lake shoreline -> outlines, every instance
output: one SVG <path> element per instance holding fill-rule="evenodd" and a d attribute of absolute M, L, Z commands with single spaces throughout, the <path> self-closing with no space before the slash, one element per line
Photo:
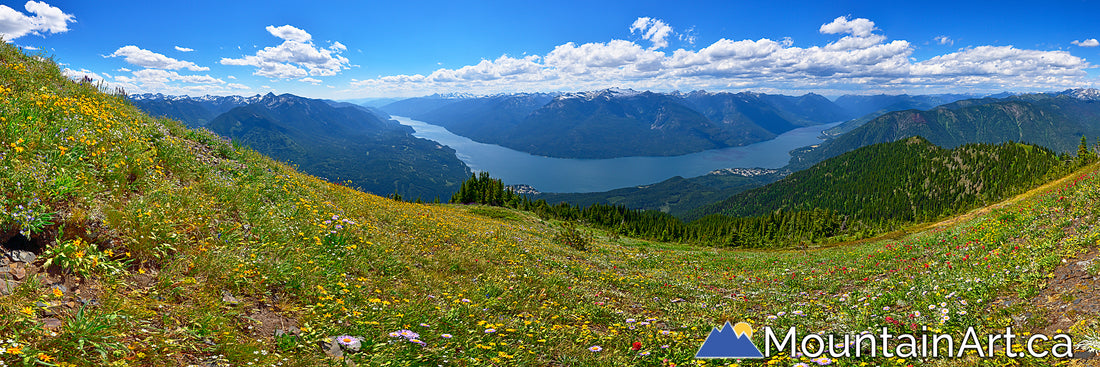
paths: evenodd
<path fill-rule="evenodd" d="M 676 176 L 687 177 L 701 176 L 715 170 L 730 168 L 758 168 L 775 169 L 785 167 L 790 159 L 790 150 L 821 143 L 821 132 L 842 122 L 817 125 L 791 130 L 771 140 L 735 147 L 716 149 L 676 156 L 646 157 L 626 157 L 603 159 L 576 159 L 539 156 L 492 144 L 480 143 L 453 133 L 440 126 L 401 116 L 390 116 L 395 120 L 414 129 L 414 136 L 432 140 L 455 149 L 456 155 L 474 171 L 486 171 L 510 185 L 525 184 L 545 193 L 575 193 L 608 191 L 619 188 L 642 186 L 660 182 Z"/>

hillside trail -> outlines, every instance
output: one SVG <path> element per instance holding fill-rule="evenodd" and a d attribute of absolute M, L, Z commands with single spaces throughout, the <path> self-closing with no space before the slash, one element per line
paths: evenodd
<path fill-rule="evenodd" d="M 842 242 L 824 246 L 818 249 L 838 247 L 890 239 L 898 239 L 914 233 L 918 233 L 932 229 L 943 228 L 963 222 L 998 209 L 1006 207 L 1026 199 L 1030 198 L 1064 184 L 1083 174 L 1100 169 L 1100 162 L 1096 162 L 1078 169 L 1067 175 L 1034 188 L 1005 200 L 950 217 L 937 222 L 920 223 L 901 230 L 889 232 L 878 236 L 857 240 Z"/>

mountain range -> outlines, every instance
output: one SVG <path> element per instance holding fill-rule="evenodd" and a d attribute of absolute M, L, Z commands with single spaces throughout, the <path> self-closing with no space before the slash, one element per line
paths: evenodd
<path fill-rule="evenodd" d="M 449 197 L 470 173 L 469 168 L 457 158 L 453 149 L 412 135 L 413 130 L 367 108 L 347 103 L 305 98 L 288 94 L 276 95 L 270 93 L 262 96 L 198 97 L 152 95 L 132 95 L 131 102 L 151 115 L 175 118 L 191 127 L 203 127 L 280 160 L 298 165 L 302 171 L 380 195 L 397 193 L 405 197 L 429 199 Z"/>
<path fill-rule="evenodd" d="M 665 156 L 686 154 L 711 149 L 744 145 L 771 139 L 782 133 L 798 127 L 838 121 L 848 118 L 851 114 L 819 95 L 811 94 L 795 97 L 754 93 L 714 93 L 699 91 L 686 94 L 643 92 L 613 88 L 603 90 L 562 94 L 524 93 L 478 97 L 466 95 L 436 95 L 399 101 L 380 107 L 390 114 L 406 116 L 441 126 L 456 134 L 484 143 L 496 144 L 536 155 L 565 158 L 610 158 L 630 156 Z"/>
<path fill-rule="evenodd" d="M 1067 153 L 1075 151 L 1082 136 L 1093 138 L 1100 136 L 1100 93 L 1095 89 L 1075 89 L 1061 92 L 1014 95 L 1003 98 L 986 98 L 961 100 L 926 110 L 913 109 L 886 113 L 848 132 L 808 149 L 796 150 L 788 168 L 796 170 L 808 167 L 825 159 L 871 144 L 895 141 L 913 136 L 920 136 L 939 147 L 950 148 L 969 143 L 1025 142 L 1049 148 L 1056 152 Z"/>

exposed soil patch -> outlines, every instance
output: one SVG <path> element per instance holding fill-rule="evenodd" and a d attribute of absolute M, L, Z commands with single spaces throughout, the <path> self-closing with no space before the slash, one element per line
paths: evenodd
<path fill-rule="evenodd" d="M 276 335 L 276 331 L 282 331 L 289 334 L 298 334 L 298 320 L 280 315 L 270 308 L 261 304 L 248 315 L 249 320 L 253 321 L 253 328 L 254 334 L 258 337 L 271 337 Z"/>
<path fill-rule="evenodd" d="M 1052 335 L 1060 332 L 1068 332 L 1071 327 L 1081 320 L 1095 320 L 1100 318 L 1100 274 L 1094 276 L 1089 273 L 1089 268 L 1100 261 L 1100 251 L 1093 249 L 1085 255 L 1076 259 L 1070 260 L 1055 269 L 1047 287 L 1040 291 L 1038 295 L 1031 299 L 1031 304 L 1047 310 L 1046 318 L 1047 326 L 1032 331 Z"/>

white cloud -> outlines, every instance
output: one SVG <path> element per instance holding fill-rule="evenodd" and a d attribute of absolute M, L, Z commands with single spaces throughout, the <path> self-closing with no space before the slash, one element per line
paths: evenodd
<path fill-rule="evenodd" d="M 248 93 L 250 87 L 239 83 L 227 83 L 223 80 L 207 75 L 182 75 L 174 71 L 155 69 L 144 69 L 131 72 L 129 75 L 115 75 L 108 85 L 113 88 L 121 88 L 130 93 L 161 93 L 175 95 L 200 95 L 207 94 L 224 95 Z"/>
<path fill-rule="evenodd" d="M 281 27 L 270 26 L 266 27 L 266 30 L 273 35 L 288 41 L 303 43 L 310 42 L 312 37 L 310 34 L 305 31 L 289 25 L 279 26 Z"/>
<path fill-rule="evenodd" d="M 73 80 L 83 80 L 85 77 L 94 81 L 101 81 L 105 79 L 98 74 L 97 74 L 86 69 L 76 70 L 71 69 L 66 67 L 62 70 L 62 74 L 67 77 Z"/>
<path fill-rule="evenodd" d="M 932 93 L 956 92 L 963 87 L 969 92 L 1016 90 L 1047 90 L 1089 86 L 1086 70 L 1095 66 L 1067 52 L 1019 49 L 1012 46 L 979 46 L 939 55 L 923 61 L 913 59 L 914 45 L 905 40 L 888 40 L 868 19 L 840 17 L 820 26 L 819 32 L 841 36 L 825 45 L 797 45 L 788 37 L 778 40 L 763 38 L 755 40 L 720 39 L 701 49 L 664 52 L 625 40 L 581 44 L 569 43 L 559 45 L 545 55 L 505 56 L 456 68 L 441 68 L 429 74 L 379 76 L 373 79 L 353 81 L 347 93 L 397 96 L 418 95 L 459 90 L 481 93 L 562 90 L 571 91 L 615 87 L 662 90 L 751 90 L 779 93 L 803 93 L 810 91 L 833 94 L 857 92 Z M 643 30 L 654 20 L 641 18 L 631 27 L 636 32 Z"/>
<path fill-rule="evenodd" d="M 38 47 L 30 46 L 24 46 L 23 49 L 31 51 L 36 51 L 40 49 Z"/>
<path fill-rule="evenodd" d="M 697 36 L 694 26 L 681 33 L 678 34 L 678 39 L 687 43 L 694 46 L 696 42 Z"/>
<path fill-rule="evenodd" d="M 133 77 L 117 76 L 116 79 L 126 81 L 148 83 L 166 83 L 174 81 L 197 84 L 226 84 L 222 80 L 206 75 L 182 75 L 177 72 L 157 69 L 144 69 L 132 72 Z"/>
<path fill-rule="evenodd" d="M 193 52 L 194 50 L 195 49 L 178 46 L 174 46 L 174 47 L 177 51 L 184 52 Z"/>
<path fill-rule="evenodd" d="M 210 69 L 207 67 L 200 67 L 192 62 L 179 60 L 172 58 L 147 50 L 132 45 L 128 45 L 120 48 L 110 55 L 104 57 L 124 57 L 126 62 L 138 66 L 147 68 L 172 70 L 185 69 L 196 71 L 205 71 Z"/>
<path fill-rule="evenodd" d="M 284 40 L 282 44 L 272 47 L 266 47 L 260 50 L 254 55 L 250 55 L 239 58 L 224 58 L 219 62 L 224 65 L 253 66 L 257 68 L 253 75 L 282 79 L 301 78 L 308 76 L 332 76 L 349 67 L 350 61 L 339 54 L 347 49 L 342 43 L 335 42 L 327 48 L 317 48 L 312 41 L 312 36 L 307 32 L 289 25 L 285 25 L 280 27 L 270 26 L 266 28 L 269 33 Z"/>
<path fill-rule="evenodd" d="M 1100 41 L 1094 38 L 1090 39 L 1087 39 L 1083 41 L 1077 41 L 1077 40 L 1070 42 L 1073 44 L 1082 47 L 1095 47 L 1100 46 Z"/>
<path fill-rule="evenodd" d="M 954 44 L 954 40 L 945 35 L 941 35 L 934 38 L 934 39 L 938 44 L 945 45 L 952 45 Z"/>
<path fill-rule="evenodd" d="M 650 48 L 651 50 L 663 48 L 668 46 L 667 37 L 674 33 L 672 28 L 661 20 L 645 17 L 640 17 L 631 25 L 630 30 L 632 34 L 636 32 L 640 33 L 644 39 L 651 41 L 653 44 Z"/>
<path fill-rule="evenodd" d="M 30 16 L 5 5 L 0 5 L 0 37 L 8 42 L 28 34 L 42 35 L 46 33 L 59 33 L 68 32 L 68 22 L 75 22 L 73 15 L 64 13 L 61 9 L 51 6 L 44 2 L 28 1 L 24 6 L 27 12 L 34 15 Z"/>
<path fill-rule="evenodd" d="M 826 34 L 840 34 L 845 33 L 850 34 L 856 37 L 866 37 L 871 36 L 872 32 L 877 29 L 872 21 L 865 18 L 858 18 L 850 21 L 846 15 L 835 19 L 830 23 L 824 24 L 819 28 L 819 32 Z"/>
<path fill-rule="evenodd" d="M 299 81 L 309 83 L 316 84 L 314 85 L 319 84 L 323 82 L 321 80 L 309 77 L 307 77 L 305 78 L 299 79 Z"/>

